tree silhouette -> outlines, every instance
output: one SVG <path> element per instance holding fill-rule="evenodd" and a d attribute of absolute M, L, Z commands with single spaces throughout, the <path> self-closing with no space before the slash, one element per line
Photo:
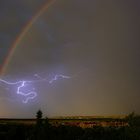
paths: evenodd
<path fill-rule="evenodd" d="M 41 110 L 38 110 L 36 114 L 37 124 L 38 127 L 41 126 L 42 122 L 42 118 L 43 114 Z"/>

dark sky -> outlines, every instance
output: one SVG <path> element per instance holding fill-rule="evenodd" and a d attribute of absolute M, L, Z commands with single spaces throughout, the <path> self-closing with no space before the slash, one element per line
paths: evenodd
<path fill-rule="evenodd" d="M 66 0 L 58 0 L 38 18 L 19 43 L 6 71 L 5 77 L 2 78 L 9 81 L 26 80 L 35 80 L 34 74 L 38 74 L 42 77 L 46 77 L 50 78 L 56 74 L 62 74 L 72 77 L 69 79 L 60 79 L 51 85 L 46 82 L 35 83 L 34 86 L 38 95 L 35 99 L 26 104 L 22 103 L 19 97 L 17 97 L 14 88 L 10 86 L 10 91 L 4 90 L 8 86 L 1 83 L 0 90 L 1 88 L 0 113 L 0 117 L 32 117 L 38 109 L 42 109 L 45 115 L 53 116 L 74 115 L 122 115 L 127 114 L 133 111 L 140 113 L 140 104 L 139 100 L 140 96 L 140 48 L 139 50 L 140 42 L 140 4 L 139 0 Z M 28 21 L 38 12 L 40 7 L 45 4 L 48 0 L 1 0 L 0 3 L 0 44 L 0 63 L 2 64 L 9 49 Z M 17 101 L 8 100 L 13 98 Z"/>

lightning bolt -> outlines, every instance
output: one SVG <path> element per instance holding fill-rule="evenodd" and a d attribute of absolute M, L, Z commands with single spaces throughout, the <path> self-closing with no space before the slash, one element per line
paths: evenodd
<path fill-rule="evenodd" d="M 13 85 L 17 86 L 16 94 L 25 97 L 24 101 L 23 99 L 22 102 L 26 104 L 27 102 L 28 104 L 29 100 L 33 100 L 37 95 L 37 92 L 33 91 L 35 88 L 32 88 L 32 91 L 28 92 L 26 92 L 22 89 L 27 88 L 25 87 L 31 83 L 42 82 L 49 82 L 47 83 L 52 84 L 53 82 L 58 80 L 59 79 L 68 79 L 71 77 L 63 75 L 59 74 L 61 75 L 56 75 L 52 78 L 49 80 L 47 78 L 43 78 L 37 74 L 33 75 L 38 78 L 38 80 L 30 81 L 25 81 L 25 80 L 23 81 L 11 82 L 1 79 L 0 78 L 0 82 L 5 83 L 7 85 Z"/>
<path fill-rule="evenodd" d="M 17 94 L 23 95 L 23 96 L 27 97 L 24 101 L 23 99 L 23 103 L 28 103 L 29 100 L 34 99 L 37 95 L 37 93 L 33 91 L 26 93 L 26 94 L 21 91 L 21 88 L 26 87 L 26 83 L 30 81 L 22 81 L 21 84 L 17 89 Z M 32 95 L 32 96 L 31 97 L 31 95 Z"/>
<path fill-rule="evenodd" d="M 32 81 L 25 81 L 11 82 L 5 81 L 7 80 L 0 79 L 0 82 L 2 82 L 8 85 L 18 85 L 19 83 L 19 86 L 17 86 L 17 91 L 15 92 L 19 95 L 21 95 L 27 98 L 26 99 L 21 101 L 24 103 L 28 103 L 29 100 L 34 99 L 37 95 L 37 93 L 33 91 L 26 93 L 22 92 L 22 88 L 26 87 L 26 83 L 30 83 Z"/>
<path fill-rule="evenodd" d="M 54 83 L 53 82 L 58 80 L 59 79 L 70 79 L 71 77 L 70 76 L 62 75 L 63 74 L 56 75 L 52 78 L 49 80 L 47 79 L 49 78 L 43 78 L 39 75 L 37 74 L 33 75 L 39 79 L 40 80 L 33 81 L 36 82 L 46 81 L 50 84 Z"/>
<path fill-rule="evenodd" d="M 55 75 L 55 77 L 50 80 L 49 83 L 52 84 L 52 83 L 60 78 L 63 79 L 69 79 L 70 77 L 69 76 L 61 75 Z"/>

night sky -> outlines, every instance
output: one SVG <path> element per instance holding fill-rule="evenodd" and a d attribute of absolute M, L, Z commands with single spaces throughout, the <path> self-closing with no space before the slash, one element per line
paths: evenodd
<path fill-rule="evenodd" d="M 13 82 L 24 80 L 34 81 L 39 79 L 34 75 L 37 74 L 42 78 L 50 79 L 57 74 L 65 75 L 71 77 L 68 79 L 59 78 L 51 84 L 46 81 L 33 83 L 28 85 L 28 88 L 35 88 L 37 93 L 37 97 L 26 104 L 22 103 L 22 97 L 16 94 L 16 88 L 17 87 L 0 82 L 0 117 L 34 117 L 37 110 L 40 109 L 44 112 L 44 115 L 52 116 L 87 115 L 85 116 L 96 115 L 124 115 L 134 111 L 140 114 L 140 73 L 140 37 L 140 4 L 139 0 L 56 0 L 43 14 L 39 16 L 22 39 L 18 44 L 14 53 L 10 60 L 8 67 L 6 68 L 5 75 L 1 75 L 1 79 Z M 2 68 L 2 65 L 7 56 L 8 51 L 29 21 L 39 12 L 40 7 L 47 3 L 48 0 L 0 0 L 0 65 Z"/>

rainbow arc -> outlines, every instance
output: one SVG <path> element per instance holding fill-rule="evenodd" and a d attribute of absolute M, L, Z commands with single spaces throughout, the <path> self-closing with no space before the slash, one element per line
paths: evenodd
<path fill-rule="evenodd" d="M 4 61 L 1 67 L 0 71 L 0 75 L 4 75 L 9 64 L 11 60 L 13 55 L 14 55 L 15 52 L 17 47 L 20 43 L 26 34 L 30 29 L 32 26 L 44 12 L 52 6 L 56 1 L 57 0 L 51 0 L 48 2 L 47 0 L 47 3 L 43 5 L 37 13 L 31 18 L 29 22 L 28 21 L 26 25 L 25 25 L 20 33 L 15 40 L 10 48 Z"/>

